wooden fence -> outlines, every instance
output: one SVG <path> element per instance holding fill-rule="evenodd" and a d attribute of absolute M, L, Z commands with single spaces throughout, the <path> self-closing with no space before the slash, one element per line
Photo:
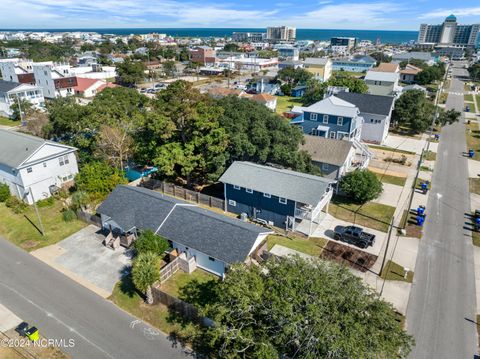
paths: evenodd
<path fill-rule="evenodd" d="M 178 313 L 184 317 L 190 320 L 195 321 L 200 323 L 203 320 L 199 317 L 197 309 L 193 305 L 183 301 L 176 297 L 169 294 L 161 290 L 161 285 L 158 281 L 157 284 L 153 286 L 152 291 L 154 303 L 160 303 L 166 306 L 170 309 Z"/>
<path fill-rule="evenodd" d="M 175 258 L 175 259 L 160 270 L 160 284 L 164 283 L 166 281 L 175 273 L 180 269 L 179 257 Z"/>
<path fill-rule="evenodd" d="M 139 184 L 139 185 L 149 189 L 164 193 L 184 200 L 196 203 L 202 205 L 223 210 L 225 209 L 225 201 L 222 199 L 203 194 L 199 192 L 194 191 L 166 182 L 158 180 L 152 179 L 148 179 Z"/>
<path fill-rule="evenodd" d="M 101 227 L 102 226 L 101 219 L 99 215 L 91 214 L 87 212 L 85 212 L 81 210 L 77 210 L 76 213 L 78 219 L 89 224 L 92 224 L 96 226 Z"/>

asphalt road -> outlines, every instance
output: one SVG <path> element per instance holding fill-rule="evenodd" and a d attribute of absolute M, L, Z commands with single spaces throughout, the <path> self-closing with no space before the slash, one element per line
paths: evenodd
<path fill-rule="evenodd" d="M 436 165 L 432 181 L 432 188 L 427 204 L 424 234 L 420 244 L 416 263 L 414 281 L 407 310 L 407 329 L 415 337 L 416 345 L 410 357 L 415 359 L 432 358 L 443 359 L 462 358 L 474 358 L 477 346 L 477 335 L 475 322 L 476 302 L 474 263 L 471 233 L 465 227 L 468 221 L 466 214 L 470 213 L 470 203 L 468 183 L 468 170 L 467 159 L 463 156 L 466 151 L 465 127 L 462 119 L 460 122 L 444 128 L 441 133 L 441 139 L 438 149 Z M 449 94 L 446 105 L 447 109 L 453 108 L 462 112 L 463 102 L 463 95 Z M 462 93 L 464 84 L 454 77 L 451 83 L 450 92 Z M 465 74 L 465 70 L 454 66 L 453 77 Z"/>
<path fill-rule="evenodd" d="M 151 358 L 172 359 L 192 357 L 191 353 L 184 352 L 178 344 L 178 349 L 162 333 L 131 316 L 114 305 L 45 264 L 0 237 L 0 302 L 22 319 L 36 326 L 44 337 L 55 339 L 74 340 L 74 346 L 61 349 L 75 358 L 95 359 L 100 358 Z"/>

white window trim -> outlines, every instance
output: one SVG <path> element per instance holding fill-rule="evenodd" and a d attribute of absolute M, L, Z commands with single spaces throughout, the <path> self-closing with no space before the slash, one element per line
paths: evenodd
<path fill-rule="evenodd" d="M 33 172 L 33 168 L 31 167 L 27 167 L 26 171 L 28 172 L 26 173 L 32 173 Z"/>
<path fill-rule="evenodd" d="M 267 193 L 263 193 L 263 196 L 267 198 L 271 198 L 271 194 Z"/>
<path fill-rule="evenodd" d="M 327 114 L 323 115 L 323 122 L 324 124 L 328 124 L 329 116 L 330 115 L 325 115 Z"/>
<path fill-rule="evenodd" d="M 337 120 L 337 125 L 342 126 L 343 126 L 343 117 L 338 117 Z"/>
<path fill-rule="evenodd" d="M 228 202 L 229 205 L 232 206 L 236 207 L 236 201 L 229 199 Z"/>
<path fill-rule="evenodd" d="M 279 203 L 283 204 L 287 204 L 287 199 L 282 197 L 279 197 Z"/>
<path fill-rule="evenodd" d="M 337 132 L 333 131 L 329 133 L 329 138 L 332 139 L 336 139 L 336 133 Z"/>
<path fill-rule="evenodd" d="M 246 188 L 245 191 L 250 194 L 254 193 L 253 192 L 253 190 L 249 188 Z"/>
<path fill-rule="evenodd" d="M 310 120 L 315 121 L 317 121 L 318 115 L 319 114 L 314 113 L 310 113 Z"/>
<path fill-rule="evenodd" d="M 234 185 L 233 184 L 233 188 L 236 190 L 240 190 L 242 188 L 240 186 Z"/>
<path fill-rule="evenodd" d="M 321 165 L 322 170 L 328 170 L 329 168 L 329 164 L 323 163 L 322 162 L 322 167 Z"/>

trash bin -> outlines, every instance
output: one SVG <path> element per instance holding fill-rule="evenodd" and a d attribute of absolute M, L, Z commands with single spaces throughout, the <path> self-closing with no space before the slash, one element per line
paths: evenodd
<path fill-rule="evenodd" d="M 426 182 L 422 182 L 421 185 L 421 189 L 424 194 L 426 194 L 428 190 L 428 184 Z"/>
<path fill-rule="evenodd" d="M 424 216 L 425 212 L 425 207 L 421 205 L 417 208 L 417 215 L 422 216 Z"/>
<path fill-rule="evenodd" d="M 425 220 L 424 216 L 420 215 L 417 215 L 416 219 L 418 227 L 419 226 L 423 226 L 424 220 Z"/>
<path fill-rule="evenodd" d="M 25 333 L 28 339 L 29 339 L 34 342 L 36 342 L 38 339 L 39 341 L 39 333 L 37 328 L 35 327 L 30 327 Z"/>
<path fill-rule="evenodd" d="M 474 157 L 475 153 L 476 152 L 472 149 L 470 149 L 468 153 L 469 157 L 472 158 Z"/>

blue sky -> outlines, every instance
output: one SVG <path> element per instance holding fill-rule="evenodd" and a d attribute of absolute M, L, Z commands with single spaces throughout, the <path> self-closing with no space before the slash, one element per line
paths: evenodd
<path fill-rule="evenodd" d="M 480 0 L 449 1 L 445 0 L 379 0 L 350 0 L 344 1 L 322 0 L 313 1 L 305 0 L 229 0 L 225 1 L 203 0 L 71 0 L 0 0 L 0 28 L 67 28 L 80 27 L 84 28 L 107 27 L 263 27 L 270 25 L 289 25 L 301 28 L 336 29 L 368 29 L 417 30 L 420 23 L 439 23 L 450 13 L 456 14 L 460 23 L 480 23 Z"/>

